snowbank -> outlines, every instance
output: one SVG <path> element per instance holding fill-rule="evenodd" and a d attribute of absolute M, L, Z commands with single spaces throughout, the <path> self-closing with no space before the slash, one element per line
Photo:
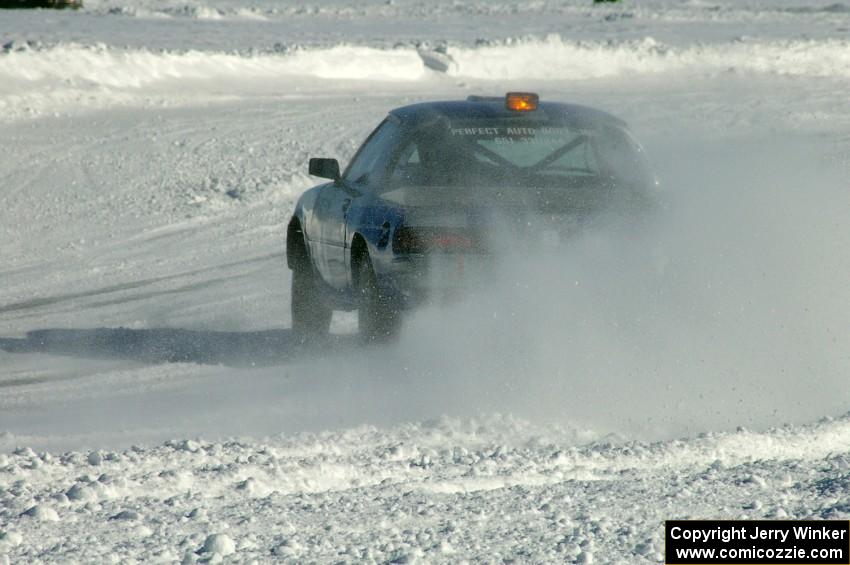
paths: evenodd
<path fill-rule="evenodd" d="M 249 56 L 234 54 L 193 51 L 182 53 L 157 52 L 108 48 L 104 45 L 90 46 L 76 44 L 37 48 L 12 43 L 0 58 L 0 75 L 4 80 L 6 91 L 17 85 L 50 80 L 61 82 L 73 81 L 93 87 L 138 88 L 169 80 L 230 80 L 300 76 L 327 79 L 356 80 L 417 80 L 423 76 L 423 65 L 414 50 L 385 50 L 368 47 L 342 45 L 328 49 L 308 50 L 294 50 L 290 53 Z"/>
<path fill-rule="evenodd" d="M 536 562 L 592 562 L 594 555 L 610 563 L 657 563 L 661 558 L 664 519 L 714 516 L 721 507 L 726 518 L 848 519 L 850 511 L 839 495 L 848 487 L 848 417 L 793 429 L 706 435 L 698 439 L 649 444 L 597 442 L 576 446 L 571 434 L 506 418 L 461 421 L 446 419 L 385 429 L 362 427 L 340 432 L 271 438 L 264 441 L 174 441 L 157 447 L 98 452 L 38 453 L 24 448 L 0 457 L 0 552 L 13 562 L 82 560 L 203 561 L 229 557 L 241 562 L 286 558 L 298 561 L 458 562 L 483 556 L 519 557 Z"/>
<path fill-rule="evenodd" d="M 337 80 L 369 80 L 414 81 L 423 79 L 427 73 L 423 56 L 433 56 L 432 51 L 420 53 L 413 47 L 386 49 L 354 45 L 340 45 L 328 48 L 281 48 L 282 53 L 242 54 L 198 51 L 180 52 L 159 52 L 74 44 L 47 46 L 10 42 L 0 54 L 0 73 L 7 92 L 17 85 L 49 80 L 87 84 L 92 87 L 139 88 L 167 80 L 255 79 L 295 76 Z M 475 46 L 452 46 L 444 49 L 444 59 L 450 63 L 447 70 L 453 76 L 496 80 L 519 79 L 579 80 L 607 77 L 687 72 L 701 75 L 724 71 L 819 77 L 850 77 L 850 40 L 821 40 L 776 42 L 740 41 L 678 48 L 666 45 L 651 38 L 626 42 L 571 41 L 552 34 L 547 37 L 488 42 Z"/>
<path fill-rule="evenodd" d="M 0 54 L 0 109 L 5 119 L 83 107 L 178 104 L 272 90 L 284 94 L 296 93 L 306 84 L 347 81 L 364 83 L 385 82 L 384 90 L 392 83 L 416 84 L 445 74 L 454 78 L 493 81 L 573 81 L 660 76 L 709 77 L 730 72 L 747 76 L 774 75 L 812 78 L 850 78 L 850 42 L 843 40 L 740 41 L 673 47 L 650 38 L 630 41 L 573 41 L 552 34 L 547 37 L 481 43 L 475 46 L 453 45 L 436 50 L 409 46 L 390 48 L 343 44 L 325 48 L 278 47 L 270 52 L 229 53 L 193 50 L 180 52 L 114 48 L 103 45 L 61 44 L 49 46 L 38 43 L 8 42 Z"/>
<path fill-rule="evenodd" d="M 597 78 L 682 73 L 702 76 L 725 72 L 751 73 L 819 77 L 850 77 L 850 42 L 841 40 L 754 42 L 744 41 L 690 46 L 679 48 L 666 45 L 649 37 L 641 40 L 624 42 L 573 42 L 554 35 L 543 39 L 535 39 L 469 48 L 459 47 L 448 51 L 458 65 L 452 71 L 453 75 L 483 79 L 549 79 L 580 80 Z"/>

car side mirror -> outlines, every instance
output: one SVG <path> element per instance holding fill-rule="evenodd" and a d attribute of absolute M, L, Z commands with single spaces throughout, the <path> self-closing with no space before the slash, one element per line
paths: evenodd
<path fill-rule="evenodd" d="M 330 179 L 336 182 L 341 179 L 339 165 L 337 159 L 329 158 L 310 158 L 309 163 L 309 174 L 315 176 L 322 178 Z"/>

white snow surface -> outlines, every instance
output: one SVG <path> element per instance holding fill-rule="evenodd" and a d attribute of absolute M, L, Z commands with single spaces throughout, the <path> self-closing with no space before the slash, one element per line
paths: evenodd
<path fill-rule="evenodd" d="M 850 2 L 788 0 L 646 0 L 591 7 L 590 0 L 437 2 L 325 0 L 304 5 L 266 0 L 89 0 L 82 11 L 0 11 L 0 521 L 0 562 L 496 562 L 657 563 L 662 559 L 665 518 L 849 518 L 850 467 L 850 254 L 846 253 L 850 158 Z M 320 347 L 296 344 L 288 329 L 289 274 L 283 255 L 286 223 L 299 194 L 316 182 L 305 174 L 308 156 L 335 156 L 344 163 L 390 108 L 413 102 L 534 89 L 543 97 L 607 109 L 630 123 L 659 175 L 663 212 L 639 231 L 610 220 L 576 235 L 555 253 L 531 254 L 507 248 L 493 277 L 451 306 L 433 305 L 411 315 L 398 344 L 360 348 L 353 315 L 335 315 L 331 342 Z"/>

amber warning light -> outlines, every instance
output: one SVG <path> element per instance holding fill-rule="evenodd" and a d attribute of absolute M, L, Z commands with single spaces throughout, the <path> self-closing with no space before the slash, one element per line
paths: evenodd
<path fill-rule="evenodd" d="M 539 100 L 539 96 L 535 93 L 511 92 L 506 94 L 506 105 L 509 110 L 516 111 L 532 111 L 537 109 Z"/>

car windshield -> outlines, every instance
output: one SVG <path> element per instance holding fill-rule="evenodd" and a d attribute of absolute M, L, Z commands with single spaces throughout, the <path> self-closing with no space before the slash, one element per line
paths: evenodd
<path fill-rule="evenodd" d="M 552 186 L 577 183 L 612 182 L 645 183 L 648 177 L 639 147 L 623 129 L 606 126 L 594 129 L 507 120 L 479 120 L 437 125 L 418 133 L 399 155 L 393 175 L 396 181 L 410 185 L 467 186 L 471 184 L 530 186 Z"/>

